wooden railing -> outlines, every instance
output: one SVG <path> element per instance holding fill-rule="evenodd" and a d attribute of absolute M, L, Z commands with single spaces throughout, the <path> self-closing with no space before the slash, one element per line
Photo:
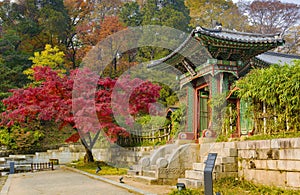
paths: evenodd
<path fill-rule="evenodd" d="M 49 162 L 47 163 L 31 163 L 31 169 L 32 173 L 34 171 L 49 170 L 54 170 L 54 164 L 53 162 Z"/>
<path fill-rule="evenodd" d="M 137 130 L 133 130 L 131 131 L 129 136 L 127 137 L 118 136 L 117 143 L 119 146 L 127 147 L 125 146 L 136 146 L 145 144 L 154 144 L 158 142 L 168 142 L 171 138 L 171 126 L 166 127 L 168 128 L 156 129 L 154 129 L 145 131 Z"/>

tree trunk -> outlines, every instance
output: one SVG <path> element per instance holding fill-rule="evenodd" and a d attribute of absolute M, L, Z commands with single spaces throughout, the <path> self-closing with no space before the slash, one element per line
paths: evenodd
<path fill-rule="evenodd" d="M 86 153 L 84 157 L 84 163 L 94 162 L 94 160 L 93 155 L 91 150 L 90 150 L 86 147 L 85 146 Z"/>
<path fill-rule="evenodd" d="M 90 148 L 90 146 L 89 148 L 85 140 L 83 139 L 85 138 L 81 138 L 81 142 L 83 145 L 85 149 L 86 153 L 84 157 L 84 163 L 94 162 L 94 160 L 92 152 Z"/>

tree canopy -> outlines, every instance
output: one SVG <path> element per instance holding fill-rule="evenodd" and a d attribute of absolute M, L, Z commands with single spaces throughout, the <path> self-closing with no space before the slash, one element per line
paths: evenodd
<path fill-rule="evenodd" d="M 252 30 L 255 32 L 265 34 L 270 34 L 280 32 L 278 33 L 284 32 L 289 28 L 296 24 L 300 19 L 300 5 L 295 4 L 291 3 L 284 3 L 278 0 L 256 0 L 251 2 L 241 1 L 239 2 L 239 6 L 243 13 L 248 16 L 248 21 L 252 27 Z"/>
<path fill-rule="evenodd" d="M 87 151 L 87 159 L 92 161 L 91 150 L 97 139 L 101 129 L 109 137 L 111 141 L 115 140 L 117 135 L 121 134 L 125 135 L 128 134 L 124 128 L 115 123 L 113 115 L 111 96 L 116 80 L 109 78 L 100 78 L 94 73 L 85 68 L 81 70 L 79 69 L 71 71 L 70 75 L 60 75 L 49 67 L 44 67 L 38 66 L 34 68 L 34 78 L 36 82 L 41 82 L 41 85 L 29 87 L 25 89 L 14 89 L 11 96 L 2 101 L 6 107 L 6 111 L 2 113 L 2 124 L 6 124 L 9 127 L 15 124 L 22 124 L 36 120 L 53 121 L 60 123 L 64 126 L 68 124 L 77 132 L 66 141 L 76 141 L 80 138 Z M 141 83 L 135 87 L 130 98 L 128 111 L 132 116 L 142 112 L 149 112 L 150 103 L 154 103 L 158 99 L 160 87 L 156 85 L 136 79 L 131 81 L 129 78 L 125 78 L 119 82 L 120 95 L 129 93 L 128 90 L 132 90 L 133 83 Z M 119 113 L 121 113 L 123 104 L 117 104 Z M 97 88 L 94 94 L 93 89 L 95 83 L 97 83 Z M 95 134 L 95 138 L 91 139 L 91 134 Z M 97 119 L 94 118 L 94 112 L 96 112 Z M 119 100 L 125 99 L 120 96 Z"/>

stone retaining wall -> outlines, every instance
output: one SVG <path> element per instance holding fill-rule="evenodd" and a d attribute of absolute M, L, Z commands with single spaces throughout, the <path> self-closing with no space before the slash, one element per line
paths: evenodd
<path fill-rule="evenodd" d="M 56 150 L 49 150 L 46 152 L 37 152 L 31 155 L 8 155 L 10 156 L 0 158 L 0 167 L 5 167 L 9 166 L 9 163 L 13 161 L 17 164 L 43 163 L 47 162 L 51 159 L 58 159 L 60 164 L 65 164 L 70 163 L 84 157 L 85 153 L 83 146 L 79 145 L 70 145 L 67 147 L 61 147 Z M 128 167 L 134 164 L 137 164 L 142 157 L 142 156 L 149 155 L 150 151 L 154 150 L 154 147 L 135 147 L 129 148 L 115 147 L 110 148 L 102 149 L 93 149 L 93 153 L 95 160 L 104 161 L 112 165 L 120 167 Z"/>
<path fill-rule="evenodd" d="M 179 181 L 187 181 L 187 183 L 192 183 L 194 187 L 201 186 L 201 182 L 203 178 L 203 171 L 208 153 L 218 153 L 214 170 L 213 175 L 215 179 L 223 177 L 237 177 L 260 184 L 300 190 L 300 138 L 287 138 L 283 139 L 263 140 L 234 142 L 206 143 L 200 144 L 200 151 L 199 155 L 200 159 L 200 163 L 193 163 L 193 170 L 187 170 L 184 178 Z M 199 181 L 193 183 L 197 178 Z"/>
<path fill-rule="evenodd" d="M 285 188 L 291 188 L 300 189 L 300 138 L 286 138 L 284 139 L 263 140 L 257 141 L 251 141 L 237 142 L 238 154 L 238 171 L 239 177 L 257 183 L 273 186 L 279 186 Z"/>
<path fill-rule="evenodd" d="M 153 151 L 155 147 L 150 146 L 148 147 L 132 147 L 128 148 L 118 147 L 114 147 L 103 149 L 93 149 L 93 154 L 95 159 L 97 160 L 104 161 L 114 166 L 121 167 L 128 167 L 137 164 L 140 159 L 144 156 L 149 155 L 151 151 Z"/>

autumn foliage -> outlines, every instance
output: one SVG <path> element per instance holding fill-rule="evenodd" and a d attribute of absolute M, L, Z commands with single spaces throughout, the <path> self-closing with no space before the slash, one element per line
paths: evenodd
<path fill-rule="evenodd" d="M 112 106 L 112 95 L 117 79 L 105 78 L 101 78 L 95 73 L 86 68 L 82 69 L 77 69 L 73 71 L 68 75 L 61 76 L 55 71 L 48 67 L 34 67 L 34 80 L 42 83 L 38 86 L 34 86 L 23 89 L 16 89 L 12 90 L 12 96 L 3 100 L 3 102 L 6 107 L 6 112 L 2 113 L 2 123 L 12 127 L 15 123 L 22 124 L 36 119 L 46 121 L 53 120 L 64 125 L 71 125 L 74 129 L 77 132 L 66 141 L 77 141 L 85 135 L 89 133 L 96 133 L 102 130 L 114 141 L 118 135 L 127 135 L 126 129 L 118 125 L 115 121 Z M 148 113 L 150 104 L 155 102 L 159 96 L 160 87 L 149 82 L 138 79 L 132 79 L 125 77 L 118 81 L 117 99 L 113 100 L 121 100 L 116 104 L 119 108 L 119 111 L 123 110 L 125 114 L 136 115 L 139 113 Z M 122 103 L 126 98 L 130 92 L 129 99 L 129 107 L 124 109 Z M 133 90 L 130 86 L 134 86 Z"/>

